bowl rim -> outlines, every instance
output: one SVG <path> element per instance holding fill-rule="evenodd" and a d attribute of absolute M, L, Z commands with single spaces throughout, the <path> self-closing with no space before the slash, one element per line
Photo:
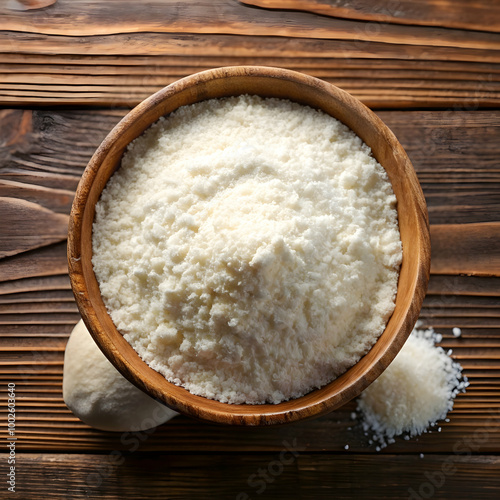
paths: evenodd
<path fill-rule="evenodd" d="M 94 153 L 84 172 L 77 188 L 70 215 L 68 234 L 68 268 L 72 289 L 83 320 L 100 349 L 123 376 L 149 395 L 177 411 L 201 420 L 224 424 L 256 426 L 288 423 L 320 416 L 341 406 L 358 395 L 383 372 L 402 347 L 416 323 L 426 291 L 430 272 L 430 237 L 427 210 L 422 190 L 408 156 L 390 129 L 368 108 L 357 99 L 335 86 L 314 77 L 290 70 L 264 66 L 231 66 L 203 71 L 178 80 L 147 98 L 123 117 L 121 121 L 112 129 Z M 123 338 L 118 332 L 107 315 L 112 326 L 102 324 L 94 308 L 95 301 L 102 303 L 102 297 L 91 296 L 89 289 L 92 279 L 97 283 L 95 276 L 86 259 L 82 259 L 82 248 L 88 234 L 82 232 L 89 194 L 100 167 L 109 155 L 121 149 L 120 157 L 128 142 L 120 141 L 124 134 L 134 128 L 147 114 L 157 110 L 159 106 L 183 92 L 202 89 L 192 102 L 198 102 L 212 97 L 203 95 L 203 86 L 217 81 L 223 84 L 232 78 L 277 79 L 312 88 L 340 100 L 360 115 L 372 121 L 393 148 L 393 154 L 412 188 L 412 196 L 415 207 L 417 246 L 414 250 L 419 260 L 415 280 L 410 288 L 411 299 L 403 316 L 398 322 L 397 331 L 388 345 L 381 349 L 379 342 L 382 334 L 368 353 L 342 375 L 322 388 L 314 390 L 302 397 L 277 404 L 253 405 L 233 405 L 193 395 L 185 389 L 171 383 L 147 365 Z M 351 381 L 346 381 L 349 373 L 378 345 L 378 350 L 370 367 Z M 342 391 L 334 392 L 325 389 L 343 378 Z M 146 120 L 137 136 L 155 121 Z M 248 92 L 232 92 L 226 95 L 240 95 Z M 312 400 L 320 390 L 323 395 L 318 399 Z M 151 371 L 160 376 L 166 384 L 160 381 Z M 151 376 L 162 388 L 151 381 Z M 406 251 L 403 247 L 403 261 Z M 291 99 L 299 103 L 301 99 Z"/>

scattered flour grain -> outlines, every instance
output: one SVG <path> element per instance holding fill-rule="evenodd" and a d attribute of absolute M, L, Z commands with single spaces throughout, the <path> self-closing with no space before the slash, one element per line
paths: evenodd
<path fill-rule="evenodd" d="M 382 448 L 393 442 L 395 437 L 405 433 L 408 438 L 427 432 L 433 432 L 428 429 L 435 426 L 437 421 L 445 418 L 448 412 L 452 410 L 455 396 L 460 392 L 464 392 L 469 384 L 466 377 L 462 377 L 462 369 L 459 363 L 452 360 L 444 350 L 435 344 L 440 335 L 432 329 L 422 330 L 415 329 L 397 356 L 381 376 L 362 393 L 358 399 L 358 409 L 362 416 L 363 430 Z"/>
<path fill-rule="evenodd" d="M 326 114 L 285 100 L 244 96 L 203 102 L 184 107 L 161 119 L 130 145 L 119 169 L 108 182 L 97 205 L 93 233 L 93 265 L 105 303 L 117 328 L 145 361 L 172 382 L 205 397 L 229 403 L 275 403 L 300 396 L 329 382 L 357 362 L 373 346 L 393 311 L 402 250 L 397 219 L 396 200 L 386 172 L 371 155 L 369 148 L 347 127 Z"/>

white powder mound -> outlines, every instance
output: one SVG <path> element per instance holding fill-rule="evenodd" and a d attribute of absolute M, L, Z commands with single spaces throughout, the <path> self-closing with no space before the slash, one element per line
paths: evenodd
<path fill-rule="evenodd" d="M 205 397 L 229 403 L 275 403 L 300 396 L 333 380 L 356 362 L 372 347 L 393 311 L 402 250 L 397 220 L 396 201 L 386 172 L 370 154 L 370 149 L 347 127 L 326 114 L 285 100 L 244 96 L 203 102 L 184 107 L 161 119 L 130 145 L 119 170 L 111 177 L 97 205 L 93 233 L 93 265 L 106 306 L 117 328 L 145 361 L 172 382 Z"/>
<path fill-rule="evenodd" d="M 364 391 L 358 399 L 358 410 L 361 411 L 364 431 L 380 444 L 380 449 L 394 442 L 394 437 L 405 433 L 407 438 L 416 436 L 426 432 L 440 420 L 444 419 L 453 406 L 454 399 L 458 393 L 464 391 L 469 384 L 466 377 L 462 377 L 462 368 L 458 362 L 453 361 L 441 347 L 434 344 L 442 338 L 433 329 L 423 330 L 415 329 L 397 356 L 380 377 Z"/>

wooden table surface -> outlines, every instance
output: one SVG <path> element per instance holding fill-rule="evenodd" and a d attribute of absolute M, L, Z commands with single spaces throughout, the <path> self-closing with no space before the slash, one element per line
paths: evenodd
<path fill-rule="evenodd" d="M 370 0 L 182 0 L 84 0 L 6 0 L 0 4 L 0 439 L 2 443 L 0 498 L 40 499 L 51 498 L 226 499 L 409 498 L 478 499 L 500 498 L 500 2 L 496 0 L 398 0 L 374 2 Z M 193 72 L 218 66 L 244 64 L 272 65 L 302 71 L 342 87 L 374 109 L 399 138 L 415 166 L 427 200 L 432 232 L 432 275 L 421 319 L 444 334 L 442 344 L 461 364 L 472 385 L 460 396 L 442 429 L 408 441 L 401 439 L 378 454 L 351 416 L 355 402 L 323 418 L 279 428 L 252 429 L 218 427 L 179 417 L 149 433 L 119 434 L 93 430 L 73 416 L 63 402 L 61 391 L 64 350 L 68 335 L 79 317 L 69 284 L 65 254 L 68 215 L 76 185 L 95 148 L 129 108 L 159 88 Z M 8 465 L 7 386 L 13 382 L 16 389 L 16 494 L 8 493 L 5 478 Z M 453 338 L 452 327 L 462 328 L 462 338 Z"/>

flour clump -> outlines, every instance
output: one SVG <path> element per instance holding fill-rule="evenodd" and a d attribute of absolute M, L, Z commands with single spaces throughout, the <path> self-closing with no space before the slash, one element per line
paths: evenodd
<path fill-rule="evenodd" d="M 353 365 L 373 346 L 393 311 L 402 251 L 397 219 L 396 200 L 386 172 L 372 156 L 369 148 L 347 127 L 327 114 L 289 101 L 247 95 L 206 101 L 181 108 L 154 124 L 128 147 L 119 170 L 110 178 L 97 205 L 93 231 L 93 265 L 104 302 L 115 325 L 144 361 L 171 381 L 198 395 L 228 403 L 276 403 L 303 395 L 330 382 Z"/>
<path fill-rule="evenodd" d="M 464 392 L 469 383 L 466 377 L 462 375 L 462 366 L 450 357 L 451 351 L 446 352 L 442 347 L 436 345 L 443 337 L 431 328 L 423 330 L 415 328 L 401 350 L 389 366 L 361 395 L 358 400 L 358 409 L 362 419 L 363 430 L 372 436 L 372 440 L 378 442 L 380 449 L 395 442 L 394 438 L 403 434 L 408 439 L 429 431 L 435 426 L 439 433 L 442 428 L 436 425 L 438 421 L 444 419 L 453 408 L 454 399 L 460 392 Z"/>

